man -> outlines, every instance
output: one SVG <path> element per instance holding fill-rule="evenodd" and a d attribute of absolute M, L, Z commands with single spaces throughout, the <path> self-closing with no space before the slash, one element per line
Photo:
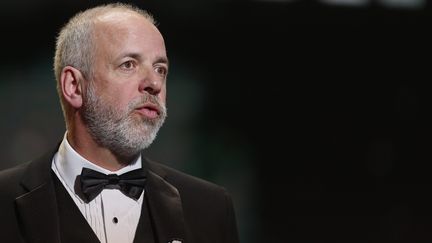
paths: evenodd
<path fill-rule="evenodd" d="M 61 31 L 57 40 L 54 69 L 60 98 L 65 118 L 67 131 L 60 145 L 51 152 L 40 158 L 0 173 L 0 241 L 10 243 L 21 242 L 42 243 L 69 242 L 136 243 L 140 242 L 149 243 L 187 242 L 194 243 L 234 243 L 238 241 L 235 219 L 231 201 L 225 189 L 148 160 L 141 155 L 142 150 L 151 144 L 166 116 L 165 100 L 168 64 L 163 37 L 155 26 L 152 17 L 144 11 L 125 4 L 110 4 L 87 10 L 74 16 Z"/>

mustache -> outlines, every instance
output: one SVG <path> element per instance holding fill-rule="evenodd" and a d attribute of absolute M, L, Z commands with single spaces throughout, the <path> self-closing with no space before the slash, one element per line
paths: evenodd
<path fill-rule="evenodd" d="M 147 93 L 146 93 L 141 96 L 131 101 L 128 106 L 129 112 L 131 112 L 137 108 L 149 103 L 157 108 L 161 115 L 166 115 L 166 106 L 160 101 L 158 97 Z"/>

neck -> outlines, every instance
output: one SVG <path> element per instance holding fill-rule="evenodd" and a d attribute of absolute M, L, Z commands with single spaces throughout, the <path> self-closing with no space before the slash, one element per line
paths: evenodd
<path fill-rule="evenodd" d="M 127 157 L 127 158 L 116 155 L 110 150 L 108 148 L 100 146 L 93 138 L 89 133 L 83 123 L 80 125 L 73 125 L 68 127 L 67 138 L 69 143 L 76 152 L 86 159 L 92 163 L 110 171 L 116 171 L 130 164 L 137 157 L 135 156 Z"/>

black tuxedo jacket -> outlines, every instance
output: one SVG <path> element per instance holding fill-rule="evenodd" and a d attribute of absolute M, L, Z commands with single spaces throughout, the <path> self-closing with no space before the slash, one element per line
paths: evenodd
<path fill-rule="evenodd" d="M 139 224 L 136 233 L 134 243 L 167 243 L 178 239 L 183 243 L 238 243 L 237 229 L 231 200 L 225 189 L 221 187 L 185 174 L 157 163 L 145 160 L 143 156 L 143 166 L 147 170 L 147 182 L 145 190 L 145 198 Z M 4 171 L 0 172 L 0 241 L 10 243 L 91 243 L 98 242 L 97 238 L 75 204 L 71 202 L 70 196 L 59 191 L 64 189 L 51 170 L 52 158 L 55 150 L 38 159 Z"/>

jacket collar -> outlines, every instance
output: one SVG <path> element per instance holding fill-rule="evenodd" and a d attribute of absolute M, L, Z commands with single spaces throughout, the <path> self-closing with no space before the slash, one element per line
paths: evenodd
<path fill-rule="evenodd" d="M 147 170 L 147 182 L 145 192 L 145 198 L 148 208 L 149 217 L 152 224 L 155 237 L 155 242 L 162 243 L 171 242 L 175 240 L 182 242 L 187 242 L 185 231 L 185 223 L 181 198 L 178 189 L 169 182 L 169 178 L 166 172 L 160 164 L 148 160 L 142 155 L 143 168 Z"/>
<path fill-rule="evenodd" d="M 148 205 L 150 217 L 155 229 L 155 237 L 159 243 L 170 242 L 174 240 L 185 242 L 185 223 L 180 195 L 177 189 L 154 172 L 150 171 L 148 173 L 148 183 L 146 189 L 146 198 Z"/>
<path fill-rule="evenodd" d="M 29 242 L 34 243 L 44 243 L 48 242 L 56 243 L 60 242 L 59 228 L 57 210 L 57 206 L 54 188 L 51 178 L 51 161 L 54 154 L 57 150 L 57 147 L 55 150 L 48 153 L 29 164 L 23 176 L 21 184 L 28 192 L 15 199 L 18 217 L 21 224 L 21 229 L 25 239 Z"/>

